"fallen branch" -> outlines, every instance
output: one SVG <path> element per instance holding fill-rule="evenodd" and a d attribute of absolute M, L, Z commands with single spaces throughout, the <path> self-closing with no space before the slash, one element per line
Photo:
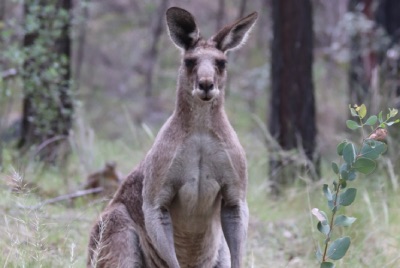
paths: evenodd
<path fill-rule="evenodd" d="M 87 195 L 98 193 L 102 192 L 105 189 L 102 187 L 96 187 L 98 188 L 94 188 L 85 190 L 80 190 L 76 192 L 59 196 L 57 197 L 46 200 L 36 205 L 32 206 L 25 206 L 19 205 L 20 208 L 34 210 L 38 209 L 46 205 L 66 200 L 70 200 Z"/>

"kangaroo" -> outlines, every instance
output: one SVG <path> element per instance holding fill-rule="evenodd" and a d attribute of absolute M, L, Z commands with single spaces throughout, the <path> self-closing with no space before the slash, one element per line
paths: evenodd
<path fill-rule="evenodd" d="M 85 190 L 99 187 L 103 187 L 102 195 L 108 197 L 112 197 L 121 182 L 121 176 L 118 171 L 115 162 L 107 162 L 104 167 L 104 168 L 98 171 L 92 173 L 87 177 L 87 181 L 85 183 L 81 188 L 85 189 Z"/>
<path fill-rule="evenodd" d="M 167 267 L 171 268 L 186 267 L 212 268 L 217 267 L 240 267 L 245 247 L 248 222 L 248 209 L 246 200 L 247 172 L 245 153 L 224 111 L 224 90 L 226 79 L 227 52 L 240 47 L 245 41 L 257 18 L 257 13 L 253 13 L 224 28 L 208 40 L 202 38 L 192 15 L 186 10 L 176 7 L 170 7 L 166 13 L 166 21 L 171 40 L 181 50 L 183 55 L 178 77 L 176 106 L 173 113 L 161 129 L 152 147 L 138 167 L 125 179 L 112 200 L 92 229 L 89 245 L 88 267 Z"/>

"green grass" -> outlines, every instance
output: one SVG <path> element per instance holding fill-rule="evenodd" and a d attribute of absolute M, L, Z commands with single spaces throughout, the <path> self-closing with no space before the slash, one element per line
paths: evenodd
<path fill-rule="evenodd" d="M 120 140 L 109 141 L 100 139 L 94 135 L 87 139 L 75 137 L 75 143 L 82 147 L 88 146 L 89 154 L 82 149 L 74 151 L 67 168 L 60 170 L 53 168 L 46 168 L 34 162 L 29 162 L 25 169 L 14 171 L 14 163 L 9 158 L 7 168 L 0 176 L 1 181 L 0 190 L 0 249 L 0 267 L 84 267 L 86 259 L 86 247 L 91 226 L 99 213 L 106 204 L 106 200 L 84 198 L 70 202 L 62 202 L 45 206 L 37 210 L 28 208 L 44 199 L 75 190 L 85 178 L 87 172 L 108 160 L 115 160 L 125 175 L 142 159 L 152 142 L 143 129 L 138 129 L 137 141 L 128 144 Z M 307 178 L 298 179 L 294 185 L 288 187 L 279 198 L 272 198 L 268 193 L 267 162 L 267 150 L 263 148 L 262 136 L 244 130 L 238 134 L 246 150 L 249 166 L 248 202 L 250 210 L 250 218 L 245 267 L 319 267 L 313 255 L 318 242 L 322 243 L 322 237 L 316 229 L 316 220 L 310 216 L 311 208 L 318 207 L 327 211 L 327 206 L 323 204 L 324 198 L 320 189 L 323 183 L 331 183 L 333 174 L 328 170 L 329 163 L 323 159 L 322 177 L 321 181 L 311 183 Z M 398 193 L 392 188 L 392 182 L 385 173 L 381 171 L 372 176 L 361 178 L 354 182 L 358 189 L 358 194 L 354 205 L 345 210 L 346 215 L 357 217 L 357 221 L 350 228 L 339 230 L 352 238 L 352 244 L 348 253 L 343 260 L 337 263 L 337 267 L 400 267 L 400 209 L 398 205 Z M 27 189 L 15 193 L 10 190 L 9 183 L 22 183 L 34 181 L 43 192 Z M 90 154 L 93 159 L 80 160 Z M 90 167 L 84 167 L 85 163 L 92 163 Z M 20 175 L 24 181 L 19 181 Z"/>

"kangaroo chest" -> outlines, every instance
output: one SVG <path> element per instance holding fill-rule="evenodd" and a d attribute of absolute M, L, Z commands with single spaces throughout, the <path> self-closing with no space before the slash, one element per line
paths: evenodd
<path fill-rule="evenodd" d="M 219 140 L 210 133 L 199 133 L 188 137 L 177 150 L 169 171 L 168 177 L 177 182 L 179 189 L 171 205 L 171 211 L 172 217 L 181 219 L 188 223 L 196 221 L 197 223 L 205 221 L 209 221 L 210 217 L 219 212 L 221 199 L 220 191 L 223 184 L 236 175 L 232 163 L 229 150 L 224 142 Z"/>

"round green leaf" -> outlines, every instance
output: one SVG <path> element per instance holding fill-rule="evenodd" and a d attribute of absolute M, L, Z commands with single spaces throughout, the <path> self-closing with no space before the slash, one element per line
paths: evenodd
<path fill-rule="evenodd" d="M 399 122 L 399 120 L 395 120 L 397 121 L 391 121 L 386 123 L 387 126 L 393 126 L 391 125 L 395 124 Z"/>
<path fill-rule="evenodd" d="M 389 114 L 390 117 L 395 117 L 397 115 L 398 111 L 398 110 L 394 108 L 392 109 L 389 108 L 390 113 Z"/>
<path fill-rule="evenodd" d="M 342 179 L 347 180 L 349 176 L 349 171 L 345 170 L 341 170 L 340 174 Z"/>
<path fill-rule="evenodd" d="M 334 225 L 337 226 L 347 227 L 349 226 L 357 219 L 353 217 L 348 217 L 344 215 L 339 215 L 335 218 Z"/>
<path fill-rule="evenodd" d="M 326 235 L 328 235 L 330 231 L 330 227 L 328 223 L 326 221 L 326 224 L 324 224 L 320 221 L 319 223 L 318 221 L 317 228 L 321 233 L 322 233 Z"/>
<path fill-rule="evenodd" d="M 357 108 L 356 109 L 356 110 L 358 113 L 361 119 L 362 119 L 366 116 L 367 112 L 367 109 L 365 105 L 363 104 Z"/>
<path fill-rule="evenodd" d="M 348 179 L 348 181 L 352 181 L 356 179 L 357 175 L 357 174 L 354 170 L 350 170 L 348 173 L 347 181 Z"/>
<path fill-rule="evenodd" d="M 350 111 L 352 116 L 357 117 L 358 117 L 358 115 L 355 109 L 350 107 Z"/>
<path fill-rule="evenodd" d="M 387 150 L 387 146 L 386 144 L 382 142 L 369 139 L 367 140 L 365 140 L 361 149 L 360 155 L 358 156 L 362 157 L 367 158 L 374 160 L 376 159 Z"/>
<path fill-rule="evenodd" d="M 347 143 L 343 149 L 343 158 L 347 164 L 351 165 L 354 161 L 356 156 L 356 152 L 355 147 L 352 143 Z"/>
<path fill-rule="evenodd" d="M 368 158 L 362 157 L 359 158 L 358 157 L 355 163 L 354 162 L 353 168 L 357 171 L 364 174 L 368 174 L 374 171 L 377 165 L 375 161 Z"/>
<path fill-rule="evenodd" d="M 347 127 L 352 130 L 354 130 L 361 127 L 358 123 L 352 120 L 347 120 L 346 123 Z"/>
<path fill-rule="evenodd" d="M 327 184 L 324 184 L 323 187 L 323 192 L 328 201 L 331 201 L 332 199 L 332 194 Z"/>
<path fill-rule="evenodd" d="M 380 111 L 380 113 L 378 115 L 378 119 L 379 123 L 383 123 L 383 119 L 382 114 L 384 112 Z"/>
<path fill-rule="evenodd" d="M 338 155 L 342 156 L 343 152 L 343 150 L 345 146 L 347 143 L 347 141 L 342 141 L 337 147 L 337 151 Z"/>
<path fill-rule="evenodd" d="M 376 115 L 373 115 L 369 117 L 365 123 L 367 125 L 371 126 L 376 124 L 378 119 Z"/>
<path fill-rule="evenodd" d="M 332 162 L 332 169 L 335 174 L 338 174 L 339 173 L 339 169 L 337 164 L 334 162 Z"/>
<path fill-rule="evenodd" d="M 321 264 L 320 268 L 334 268 L 335 266 L 333 263 L 329 262 L 325 262 L 321 263 Z"/>
<path fill-rule="evenodd" d="M 346 253 L 349 247 L 351 242 L 349 237 L 344 237 L 342 238 L 336 239 L 336 240 L 332 242 L 330 246 L 328 247 L 327 254 L 328 257 L 333 260 L 338 260 L 342 258 Z"/>
<path fill-rule="evenodd" d="M 343 206 L 348 206 L 354 202 L 356 196 L 357 190 L 354 188 L 348 188 L 341 195 L 340 193 L 339 200 L 339 204 Z"/>

